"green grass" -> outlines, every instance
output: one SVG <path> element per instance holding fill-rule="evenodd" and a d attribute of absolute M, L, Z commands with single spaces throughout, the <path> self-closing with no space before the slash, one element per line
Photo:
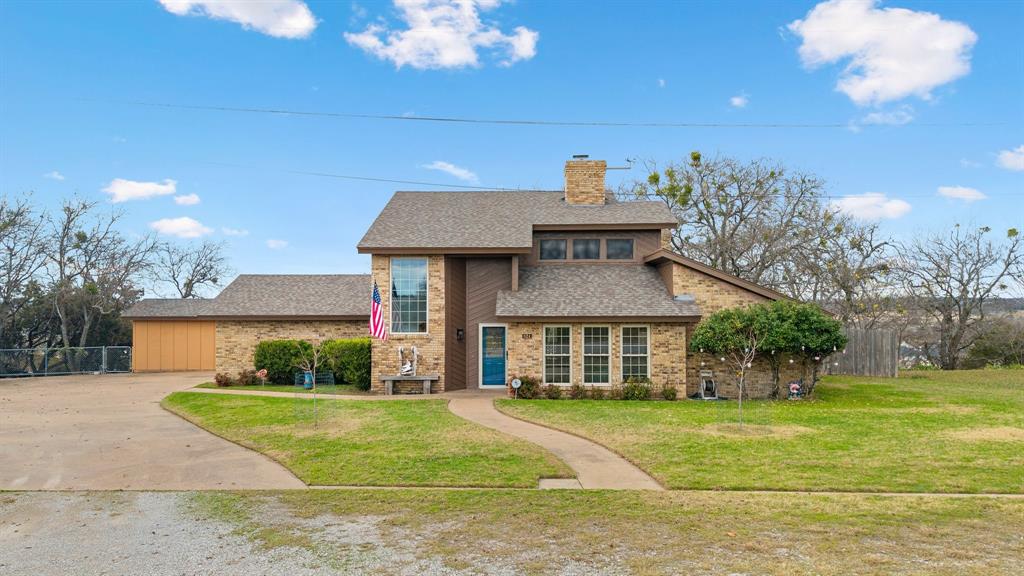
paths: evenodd
<path fill-rule="evenodd" d="M 265 549 L 295 546 L 308 549 L 328 565 L 353 573 L 368 572 L 391 574 L 423 572 L 424 563 L 441 562 L 448 570 L 469 573 L 561 574 L 566 573 L 831 575 L 852 574 L 990 575 L 1016 573 L 1024 550 L 1024 500 L 1000 498 L 945 498 L 909 496 L 760 494 L 672 492 L 471 490 L 467 491 L 378 490 L 332 490 L 326 491 L 270 493 L 199 493 L 192 500 L 192 514 L 231 523 L 237 532 Z M 388 565 L 373 565 L 376 552 L 387 549 Z M 346 525 L 368 535 L 355 542 L 347 534 Z"/>
<path fill-rule="evenodd" d="M 313 400 L 304 399 L 177 392 L 165 398 L 162 404 L 165 408 L 216 434 L 266 454 L 282 463 L 306 483 L 317 485 L 535 487 L 540 477 L 572 477 L 571 471 L 549 453 L 531 444 L 511 438 L 459 418 L 450 413 L 442 400 L 395 401 L 353 400 L 323 400 L 317 403 L 318 419 L 314 428 Z"/>
<path fill-rule="evenodd" d="M 744 401 L 749 425 L 741 431 L 735 426 L 737 403 L 690 401 L 665 402 L 498 400 L 498 407 L 508 414 L 588 437 L 624 455 L 670 488 L 998 493 L 1024 493 L 1024 371 L 983 370 L 950 372 L 915 372 L 898 379 L 828 377 L 817 387 L 815 401 Z"/>
<path fill-rule="evenodd" d="M 194 387 L 199 388 L 230 390 L 248 390 L 281 392 L 305 394 L 313 394 L 312 390 L 307 390 L 300 386 L 278 385 L 271 384 L 265 385 L 254 385 L 223 387 L 218 386 L 212 382 L 205 382 Z M 324 394 L 363 395 L 368 395 L 369 391 L 364 391 L 353 385 L 343 384 L 336 385 L 322 385 L 317 387 L 317 393 Z"/>

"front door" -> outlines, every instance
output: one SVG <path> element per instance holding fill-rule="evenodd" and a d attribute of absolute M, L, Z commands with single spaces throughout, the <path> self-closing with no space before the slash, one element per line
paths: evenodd
<path fill-rule="evenodd" d="M 497 386 L 504 387 L 506 383 L 506 325 L 480 325 L 480 387 Z"/>

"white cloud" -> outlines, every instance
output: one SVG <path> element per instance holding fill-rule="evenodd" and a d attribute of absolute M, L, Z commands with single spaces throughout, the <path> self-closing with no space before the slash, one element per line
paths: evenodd
<path fill-rule="evenodd" d="M 498 7 L 503 0 L 394 0 L 400 18 L 408 28 L 401 30 L 393 30 L 382 24 L 371 24 L 361 33 L 344 33 L 345 39 L 351 44 L 379 58 L 393 62 L 398 69 L 406 65 L 419 69 L 459 68 L 479 65 L 478 49 L 488 49 L 503 54 L 500 65 L 509 66 L 519 61 L 531 59 L 536 53 L 536 46 L 539 36 L 538 32 L 519 26 L 513 29 L 511 34 L 505 34 L 495 24 L 482 22 L 479 13 Z"/>
<path fill-rule="evenodd" d="M 869 192 L 864 194 L 846 196 L 831 202 L 832 206 L 845 213 L 857 218 L 868 220 L 889 219 L 901 218 L 911 210 L 911 205 L 904 200 L 888 198 L 885 194 Z"/>
<path fill-rule="evenodd" d="M 731 97 L 729 100 L 730 105 L 736 108 L 743 108 L 747 106 L 749 102 L 749 98 L 746 94 L 741 94 Z"/>
<path fill-rule="evenodd" d="M 477 175 L 468 169 L 454 165 L 448 162 L 438 160 L 428 164 L 422 165 L 423 168 L 445 172 L 463 181 L 474 183 L 478 183 L 479 179 Z"/>
<path fill-rule="evenodd" d="M 242 237 L 248 235 L 249 231 L 245 229 L 239 229 L 227 227 L 222 227 L 221 232 L 226 236 Z"/>
<path fill-rule="evenodd" d="M 317 20 L 305 3 L 299 0 L 269 0 L 249 1 L 227 0 L 159 0 L 160 4 L 169 12 L 181 16 L 205 16 L 213 19 L 226 20 L 240 24 L 246 29 L 253 29 L 267 35 L 282 38 L 306 38 L 317 28 Z"/>
<path fill-rule="evenodd" d="M 175 196 L 174 200 L 177 205 L 195 205 L 200 203 L 200 198 L 196 193 L 184 194 L 186 195 Z"/>
<path fill-rule="evenodd" d="M 274 250 L 286 248 L 288 245 L 288 241 L 277 239 L 269 239 L 265 241 L 267 247 Z"/>
<path fill-rule="evenodd" d="M 909 123 L 914 120 L 913 109 L 907 106 L 895 110 L 889 111 L 878 111 L 869 113 L 862 117 L 858 122 L 862 125 L 904 125 Z"/>
<path fill-rule="evenodd" d="M 165 218 L 150 223 L 150 227 L 161 234 L 175 236 L 181 238 L 197 238 L 211 233 L 212 230 L 194 219 L 187 217 L 181 217 L 177 218 Z"/>
<path fill-rule="evenodd" d="M 1003 168 L 1014 171 L 1024 171 L 1024 144 L 1015 149 L 1005 150 L 999 152 L 997 159 L 998 165 Z"/>
<path fill-rule="evenodd" d="M 981 163 L 967 158 L 960 158 L 960 166 L 967 168 L 979 168 L 983 165 Z"/>
<path fill-rule="evenodd" d="M 146 199 L 158 196 L 171 195 L 176 193 L 176 180 L 166 179 L 161 182 L 144 182 L 118 178 L 113 180 L 102 191 L 110 195 L 112 203 L 118 203 L 133 200 Z"/>
<path fill-rule="evenodd" d="M 804 65 L 811 69 L 849 59 L 835 87 L 859 105 L 878 104 L 914 95 L 926 99 L 930 98 L 932 90 L 967 74 L 970 70 L 970 51 L 978 37 L 966 24 L 942 19 L 938 14 L 898 8 L 877 8 L 877 0 L 832 0 L 817 4 L 803 20 L 795 20 L 787 28 L 802 38 L 799 54 Z"/>
<path fill-rule="evenodd" d="M 58 171 L 54 170 L 43 175 L 44 178 L 60 181 L 65 181 L 65 176 Z"/>
<path fill-rule="evenodd" d="M 666 82 L 665 79 L 661 78 L 657 79 L 658 88 L 663 88 L 666 86 Z"/>
<path fill-rule="evenodd" d="M 939 186 L 937 192 L 939 195 L 944 197 L 962 200 L 969 203 L 987 198 L 985 194 L 976 189 L 962 186 Z"/>

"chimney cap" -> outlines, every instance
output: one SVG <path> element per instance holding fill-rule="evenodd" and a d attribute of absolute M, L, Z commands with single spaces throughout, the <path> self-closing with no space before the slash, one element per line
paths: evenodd
<path fill-rule="evenodd" d="M 586 154 L 574 154 L 573 156 L 572 154 L 572 159 L 588 159 L 590 155 Z"/>

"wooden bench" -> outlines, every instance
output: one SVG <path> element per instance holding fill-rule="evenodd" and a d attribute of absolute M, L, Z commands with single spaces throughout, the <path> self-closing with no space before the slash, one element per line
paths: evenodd
<path fill-rule="evenodd" d="M 407 376 L 399 375 L 386 375 L 379 378 L 384 384 L 385 395 L 392 395 L 394 392 L 394 384 L 397 382 L 420 382 L 422 385 L 422 394 L 431 394 L 431 386 L 433 382 L 439 381 L 439 375 L 432 375 Z"/>

